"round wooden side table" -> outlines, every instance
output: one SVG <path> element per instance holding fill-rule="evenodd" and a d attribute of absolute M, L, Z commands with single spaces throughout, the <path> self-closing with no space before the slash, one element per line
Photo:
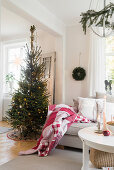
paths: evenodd
<path fill-rule="evenodd" d="M 103 136 L 103 134 L 99 134 L 95 133 L 96 127 L 86 127 L 88 128 L 81 129 L 78 133 L 78 134 L 81 139 L 83 143 L 83 163 L 82 170 L 100 170 L 95 168 L 94 168 L 90 161 L 89 160 L 89 147 L 102 151 L 112 153 L 114 153 L 114 135 L 107 136 Z"/>

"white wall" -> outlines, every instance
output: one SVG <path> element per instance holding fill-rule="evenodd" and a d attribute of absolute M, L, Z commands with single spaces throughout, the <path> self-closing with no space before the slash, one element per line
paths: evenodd
<path fill-rule="evenodd" d="M 43 53 L 47 53 L 54 52 L 55 50 L 56 54 L 56 71 L 55 88 L 55 103 L 58 104 L 63 102 L 63 75 L 62 73 L 63 69 L 63 40 L 62 38 L 58 36 L 54 36 L 42 31 L 42 34 L 40 30 L 39 39 L 39 45 L 41 45 Z"/>
<path fill-rule="evenodd" d="M 87 92 L 87 80 L 88 72 L 87 73 L 88 66 L 88 57 L 89 55 L 88 50 L 88 46 L 89 36 L 87 35 L 85 36 L 80 25 L 78 23 L 77 25 L 69 27 L 67 27 L 66 36 L 66 52 L 65 69 L 65 103 L 68 104 L 72 105 L 73 104 L 72 100 L 74 97 L 74 99 L 78 96 L 86 97 L 88 95 Z M 75 67 L 79 67 L 79 55 L 80 51 L 82 53 L 80 61 L 80 66 L 86 69 L 87 75 L 85 79 L 86 80 L 80 81 L 75 81 L 72 77 L 72 72 Z"/>
<path fill-rule="evenodd" d="M 38 44 L 41 46 L 43 53 L 47 53 L 54 52 L 56 50 L 55 45 L 56 41 L 56 37 L 48 33 L 43 31 L 39 31 L 38 34 Z"/>
<path fill-rule="evenodd" d="M 55 103 L 58 104 L 62 103 L 63 101 L 63 73 L 62 75 L 63 69 L 63 64 L 64 66 L 63 61 L 63 40 L 62 38 L 58 36 L 54 36 L 49 34 L 45 32 L 46 33 L 42 32 L 42 34 L 40 31 L 39 40 L 39 44 L 41 45 L 43 53 L 54 52 L 55 50 L 56 54 L 56 71 L 55 88 Z"/>

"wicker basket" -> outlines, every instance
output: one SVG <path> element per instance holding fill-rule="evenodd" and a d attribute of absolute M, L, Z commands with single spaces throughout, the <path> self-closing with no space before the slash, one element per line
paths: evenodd
<path fill-rule="evenodd" d="M 92 163 L 96 168 L 109 167 L 114 167 L 114 154 L 112 153 L 104 152 L 91 148 L 90 151 L 90 160 Z"/>

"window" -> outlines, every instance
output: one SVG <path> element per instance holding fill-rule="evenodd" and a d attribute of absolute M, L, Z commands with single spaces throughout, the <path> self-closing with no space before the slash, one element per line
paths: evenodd
<path fill-rule="evenodd" d="M 26 55 L 25 54 L 25 49 L 24 47 L 25 43 L 19 43 L 15 44 L 8 44 L 4 46 L 5 63 L 4 78 L 5 81 L 4 92 L 7 93 L 10 91 L 11 91 L 11 87 L 13 89 L 17 89 L 18 87 L 18 81 L 20 80 L 21 66 L 24 66 L 25 64 L 24 60 Z M 12 75 L 14 80 L 12 81 L 11 79 L 11 83 L 6 83 L 6 75 Z"/>
<path fill-rule="evenodd" d="M 112 91 L 114 94 L 114 35 L 111 35 L 113 36 L 108 36 L 110 37 L 106 38 L 106 80 L 112 80 Z"/>

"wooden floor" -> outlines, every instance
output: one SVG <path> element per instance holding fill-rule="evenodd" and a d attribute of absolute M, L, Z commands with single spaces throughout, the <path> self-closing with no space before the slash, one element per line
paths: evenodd
<path fill-rule="evenodd" d="M 18 152 L 22 150 L 26 150 L 32 148 L 35 144 L 36 146 L 36 142 L 34 141 L 31 142 L 31 141 L 26 142 L 22 141 L 14 141 L 7 138 L 7 133 L 3 133 L 5 134 L 0 134 L 0 165 L 5 163 L 13 159 L 18 156 Z M 5 122 L 0 122 L 0 126 L 11 127 Z"/>

